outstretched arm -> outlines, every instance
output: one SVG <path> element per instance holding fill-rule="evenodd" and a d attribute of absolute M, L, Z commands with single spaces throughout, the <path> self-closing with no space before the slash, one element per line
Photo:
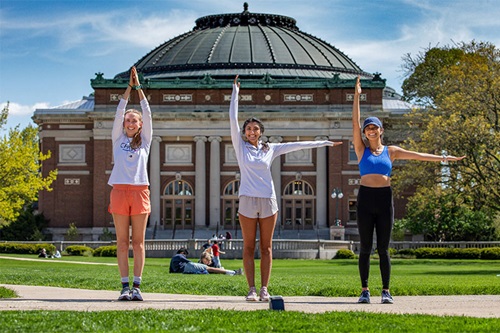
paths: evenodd
<path fill-rule="evenodd" d="M 457 157 L 449 155 L 447 156 L 442 156 L 433 154 L 423 153 L 406 150 L 400 147 L 396 146 L 390 146 L 388 147 L 391 158 L 393 161 L 397 159 L 404 160 L 410 160 L 431 161 L 438 162 L 459 161 L 465 158 L 466 156 Z"/>
<path fill-rule="evenodd" d="M 359 162 L 363 155 L 365 149 L 365 145 L 363 141 L 361 133 L 360 114 L 360 102 L 359 102 L 361 91 L 360 77 L 358 76 L 356 80 L 353 103 L 352 114 L 353 138 L 353 143 L 356 154 Z"/>
<path fill-rule="evenodd" d="M 123 132 L 123 124 L 125 109 L 126 108 L 131 91 L 131 88 L 134 84 L 134 80 L 132 71 L 131 71 L 128 85 L 119 102 L 115 116 L 112 132 L 112 141 L 115 142 L 120 136 Z"/>

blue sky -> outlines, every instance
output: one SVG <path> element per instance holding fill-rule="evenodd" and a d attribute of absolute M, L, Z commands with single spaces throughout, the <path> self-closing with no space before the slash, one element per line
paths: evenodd
<path fill-rule="evenodd" d="M 7 128 L 19 124 L 23 127 L 32 124 L 31 117 L 35 109 L 52 107 L 78 100 L 92 92 L 90 81 L 97 72 L 103 72 L 105 78 L 111 78 L 116 74 L 126 70 L 140 58 L 162 43 L 192 29 L 197 18 L 212 14 L 242 12 L 244 0 L 72 0 L 61 1 L 47 0 L 0 0 L 0 108 L 10 101 L 10 112 Z M 500 48 L 500 3 L 496 0 L 332 0 L 315 1 L 293 0 L 247 0 L 251 12 L 279 14 L 296 18 L 299 29 L 322 39 L 341 50 L 367 72 L 380 72 L 390 86 L 401 92 L 401 57 L 409 53 L 415 55 L 430 46 L 450 44 L 462 41 L 488 41 Z"/>

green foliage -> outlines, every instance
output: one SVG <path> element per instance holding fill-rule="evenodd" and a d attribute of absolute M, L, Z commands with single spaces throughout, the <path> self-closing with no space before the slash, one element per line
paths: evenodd
<path fill-rule="evenodd" d="M 485 248 L 481 250 L 481 258 L 484 259 L 490 260 L 493 259 L 500 259 L 500 247 L 494 247 L 492 248 Z"/>
<path fill-rule="evenodd" d="M 447 200 L 455 200 L 468 209 L 453 212 L 453 218 L 447 221 L 462 219 L 464 224 L 479 223 L 483 217 L 487 217 L 485 226 L 489 238 L 491 230 L 488 230 L 495 215 L 500 212 L 500 187 L 491 184 L 500 184 L 500 50 L 490 43 L 480 43 L 474 41 L 457 45 L 431 48 L 415 58 L 404 58 L 407 78 L 403 85 L 405 96 L 410 100 L 427 99 L 429 107 L 416 110 L 409 116 L 409 124 L 420 129 L 418 139 L 408 139 L 404 146 L 411 150 L 439 154 L 445 152 L 450 155 L 458 156 L 467 155 L 465 159 L 457 163 L 451 162 L 446 166 L 434 163 L 410 162 L 393 176 L 393 185 L 399 191 L 409 185 L 416 185 L 420 200 L 409 203 L 409 207 L 415 205 L 425 210 L 424 201 L 430 203 L 436 200 L 437 194 L 442 193 Z M 425 213 L 429 216 L 434 215 L 434 207 Z M 438 193 L 426 200 L 429 191 Z M 450 229 L 443 224 L 440 229 Z M 474 216 L 470 212 L 481 212 Z"/>
<path fill-rule="evenodd" d="M 73 245 L 65 248 L 65 252 L 70 255 L 77 256 L 88 256 L 93 254 L 94 250 L 91 248 L 87 246 L 77 245 Z"/>
<path fill-rule="evenodd" d="M 480 259 L 500 259 L 500 248 L 496 247 L 497 248 L 487 248 L 483 249 L 473 248 L 420 248 L 415 250 L 414 253 L 417 259 Z"/>
<path fill-rule="evenodd" d="M 42 248 L 45 248 L 48 253 L 53 253 L 56 251 L 56 247 L 52 244 L 44 243 L 46 244 L 30 244 L 8 243 L 0 243 L 0 253 L 28 254 L 36 254 L 40 253 Z"/>
<path fill-rule="evenodd" d="M 57 174 L 57 170 L 47 171 L 41 170 L 41 162 L 51 157 L 50 151 L 44 154 L 40 152 L 38 138 L 38 128 L 29 126 L 21 130 L 18 126 L 9 130 L 8 134 L 0 138 L 0 225 L 8 224 L 17 218 L 27 203 L 33 202 L 37 200 L 38 192 L 42 190 L 51 191 L 50 185 L 56 178 Z M 0 119 L 0 125 L 4 126 L 8 113 L 8 104 L 2 111 Z"/>
<path fill-rule="evenodd" d="M 339 249 L 335 255 L 334 259 L 355 259 L 356 257 L 356 256 L 353 251 L 346 249 Z"/>
<path fill-rule="evenodd" d="M 0 299 L 5 298 L 15 298 L 19 297 L 13 290 L 5 288 L 6 287 L 0 287 Z"/>
<path fill-rule="evenodd" d="M 10 241 L 41 241 L 46 240 L 42 230 L 46 228 L 49 221 L 45 219 L 44 214 L 34 214 L 33 205 L 28 205 L 21 212 L 16 220 L 7 225 L 0 226 L 0 239 Z"/>
<path fill-rule="evenodd" d="M 71 241 L 75 241 L 79 240 L 80 236 L 78 229 L 75 224 L 76 223 L 70 223 L 69 227 L 66 233 L 65 240 Z"/>
<path fill-rule="evenodd" d="M 102 246 L 94 250 L 93 256 L 94 255 L 96 257 L 116 257 L 117 255 L 117 246 L 115 245 L 111 246 Z"/>
<path fill-rule="evenodd" d="M 462 193 L 448 188 L 440 188 L 422 188 L 409 199 L 407 209 L 407 214 L 404 220 L 404 228 L 409 230 L 412 234 L 420 234 L 424 235 L 424 239 L 430 241 L 492 241 L 498 239 L 498 231 L 495 226 L 493 212 L 484 208 L 481 210 L 473 210 L 467 205 L 467 200 Z"/>

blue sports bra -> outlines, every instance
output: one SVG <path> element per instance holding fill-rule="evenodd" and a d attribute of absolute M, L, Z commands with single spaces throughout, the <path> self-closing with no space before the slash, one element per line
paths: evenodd
<path fill-rule="evenodd" d="M 363 155 L 361 160 L 359 164 L 360 175 L 363 176 L 367 174 L 378 174 L 387 176 L 391 176 L 392 166 L 392 162 L 389 155 L 387 146 L 385 146 L 381 154 L 377 156 L 372 154 L 369 147 L 366 147 Z"/>

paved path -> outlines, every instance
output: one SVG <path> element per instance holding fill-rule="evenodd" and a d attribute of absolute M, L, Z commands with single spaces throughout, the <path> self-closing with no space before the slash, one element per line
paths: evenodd
<path fill-rule="evenodd" d="M 176 294 L 143 293 L 144 302 L 117 302 L 118 291 L 102 291 L 65 288 L 0 284 L 1 286 L 14 290 L 21 297 L 14 299 L 0 299 L 0 311 L 11 310 L 59 310 L 82 311 L 134 310 L 149 309 L 212 309 L 216 308 L 245 311 L 269 309 L 269 304 L 261 302 L 245 302 L 244 297 L 234 296 L 203 296 Z M 489 318 L 500 318 L 500 295 L 471 295 L 469 296 L 405 296 L 395 297 L 395 304 L 356 304 L 357 298 L 349 297 L 300 297 L 296 296 L 284 297 L 286 311 L 299 311 L 309 313 L 318 313 L 330 311 L 359 311 L 401 314 L 419 314 L 480 317 Z M 372 297 L 372 302 L 379 302 L 379 297 Z"/>

